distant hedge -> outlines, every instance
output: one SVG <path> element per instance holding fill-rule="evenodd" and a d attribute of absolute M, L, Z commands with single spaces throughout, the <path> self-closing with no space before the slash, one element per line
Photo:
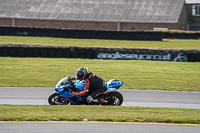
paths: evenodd
<path fill-rule="evenodd" d="M 83 30 L 71 29 L 67 29 L 47 28 L 42 28 L 24 27 L 20 27 L 4 26 L 0 26 L 0 35 L 4 35 L 21 36 L 31 36 L 50 37 L 55 37 L 70 38 L 89 39 L 106 39 L 125 40 L 139 40 L 158 41 L 162 41 L 162 32 L 158 31 L 120 31 L 100 30 Z"/>

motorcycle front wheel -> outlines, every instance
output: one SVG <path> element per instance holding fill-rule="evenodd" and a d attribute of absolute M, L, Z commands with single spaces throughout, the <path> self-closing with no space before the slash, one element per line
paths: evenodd
<path fill-rule="evenodd" d="M 64 99 L 65 98 L 59 97 L 61 96 L 57 93 L 54 93 L 50 95 L 48 99 L 49 104 L 52 105 L 65 105 L 69 103 L 69 102 Z"/>

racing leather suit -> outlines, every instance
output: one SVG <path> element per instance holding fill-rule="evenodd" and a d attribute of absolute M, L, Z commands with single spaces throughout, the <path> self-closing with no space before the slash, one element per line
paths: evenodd
<path fill-rule="evenodd" d="M 85 86 L 83 91 L 77 93 L 76 96 L 81 96 L 90 95 L 87 97 L 92 97 L 93 99 L 98 96 L 98 94 L 107 90 L 107 88 L 104 80 L 100 77 L 89 71 L 88 72 L 84 80 L 85 80 Z M 104 99 L 100 99 L 100 102 L 103 103 L 104 101 Z"/>

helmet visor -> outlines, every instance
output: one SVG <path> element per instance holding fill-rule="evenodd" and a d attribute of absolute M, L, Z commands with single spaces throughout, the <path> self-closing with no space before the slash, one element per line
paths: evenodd
<path fill-rule="evenodd" d="M 77 71 L 77 77 L 79 80 L 83 80 L 84 73 L 83 73 L 79 71 Z"/>

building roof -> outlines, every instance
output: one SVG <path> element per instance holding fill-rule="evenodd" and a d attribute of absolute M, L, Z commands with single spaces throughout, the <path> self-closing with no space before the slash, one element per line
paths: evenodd
<path fill-rule="evenodd" d="M 0 0 L 0 18 L 12 18 L 31 19 L 54 20 L 80 21 L 115 22 L 123 22 L 146 23 L 175 23 L 177 22 L 184 4 L 184 0 Z"/>
<path fill-rule="evenodd" d="M 188 4 L 200 4 L 200 0 L 186 0 L 184 1 Z"/>

